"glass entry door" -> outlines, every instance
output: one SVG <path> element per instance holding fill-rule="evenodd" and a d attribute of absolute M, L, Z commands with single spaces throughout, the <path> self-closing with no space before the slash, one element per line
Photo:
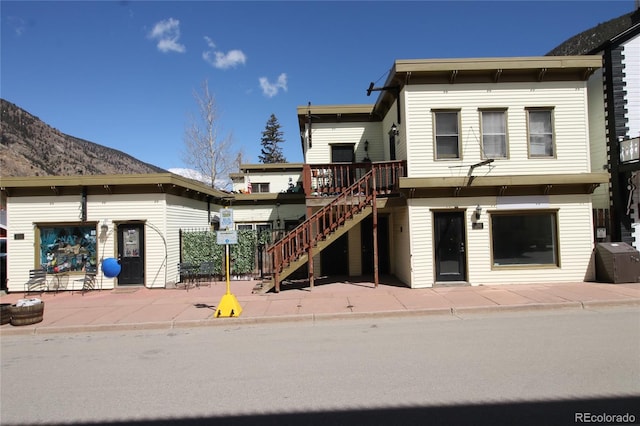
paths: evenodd
<path fill-rule="evenodd" d="M 118 277 L 118 285 L 144 284 L 144 266 L 145 262 L 144 239 L 144 224 L 140 223 L 134 224 L 122 224 L 118 225 L 118 255 L 121 267 L 121 271 Z"/>
<path fill-rule="evenodd" d="M 466 281 L 466 258 L 464 216 L 464 212 L 436 212 L 434 215 L 435 258 L 436 272 L 436 281 Z"/>

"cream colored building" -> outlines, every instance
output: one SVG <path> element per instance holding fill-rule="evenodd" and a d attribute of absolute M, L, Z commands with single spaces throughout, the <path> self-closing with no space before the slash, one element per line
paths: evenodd
<path fill-rule="evenodd" d="M 180 229 L 207 227 L 216 222 L 217 213 L 223 206 L 233 208 L 235 229 L 275 230 L 275 243 L 267 250 L 273 261 L 273 286 L 280 290 L 280 283 L 296 271 L 307 271 L 312 284 L 314 277 L 369 277 L 377 283 L 381 275 L 393 276 L 414 289 L 443 284 L 485 285 L 509 283 L 573 282 L 594 279 L 593 192 L 608 183 L 609 175 L 602 167 L 602 152 L 590 156 L 589 141 L 600 137 L 601 127 L 589 123 L 589 111 L 601 108 L 602 97 L 589 96 L 587 81 L 601 66 L 601 56 L 554 57 L 396 60 L 384 85 L 363 87 L 377 101 L 366 105 L 308 105 L 297 109 L 304 160 L 304 164 L 244 165 L 232 177 L 234 193 L 224 193 L 175 175 L 93 176 L 30 178 L 3 178 L 0 185 L 7 201 L 9 291 L 22 291 L 30 269 L 43 266 L 55 268 L 48 256 L 61 252 L 72 285 L 87 264 L 100 265 L 101 258 L 120 257 L 128 272 L 115 279 L 99 277 L 103 288 L 132 284 L 161 288 L 179 279 Z"/>
<path fill-rule="evenodd" d="M 168 173 L 164 174 L 98 176 L 61 176 L 14 178 L 2 178 L 0 185 L 7 198 L 8 240 L 8 292 L 22 292 L 30 269 L 47 268 L 49 279 L 69 290 L 80 288 L 84 270 L 98 268 L 98 287 L 105 289 L 129 285 L 143 285 L 150 288 L 161 288 L 179 281 L 180 243 L 180 229 L 209 227 L 228 194 L 179 176 Z M 117 278 L 108 278 L 101 273 L 101 261 L 107 258 L 120 259 L 122 271 Z"/>
<path fill-rule="evenodd" d="M 384 85 L 369 87 L 369 93 L 379 95 L 374 105 L 310 105 L 297 108 L 308 175 L 307 207 L 314 213 L 326 205 L 317 189 L 336 185 L 336 163 L 366 170 L 369 160 L 376 168 L 394 160 L 405 163 L 403 175 L 393 182 L 394 188 L 377 200 L 377 272 L 372 264 L 369 238 L 372 232 L 371 213 L 345 226 L 349 228 L 338 241 L 313 251 L 313 270 L 316 275 L 390 273 L 414 289 L 452 282 L 476 285 L 512 283 L 568 282 L 594 279 L 595 273 L 591 259 L 594 246 L 592 211 L 592 191 L 608 182 L 608 174 L 599 164 L 594 171 L 589 148 L 590 125 L 588 119 L 589 108 L 600 108 L 599 99 L 588 101 L 587 79 L 602 66 L 600 56 L 396 60 Z M 329 168 L 330 183 L 322 181 Z M 349 178 L 358 174 L 351 170 Z"/>
<path fill-rule="evenodd" d="M 233 186 L 234 197 L 232 202 L 236 229 L 251 229 L 259 231 L 273 230 L 276 235 L 299 224 L 305 215 L 304 195 L 301 178 L 303 167 L 303 163 L 280 163 L 276 164 L 241 164 L 239 172 L 230 174 Z"/>

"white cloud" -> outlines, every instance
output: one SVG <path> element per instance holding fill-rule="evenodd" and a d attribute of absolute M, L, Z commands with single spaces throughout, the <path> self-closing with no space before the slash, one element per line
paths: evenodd
<path fill-rule="evenodd" d="M 260 77 L 259 81 L 264 95 L 271 98 L 278 94 L 280 89 L 287 91 L 287 76 L 284 72 L 278 76 L 276 83 L 272 83 L 265 77 Z"/>
<path fill-rule="evenodd" d="M 13 29 L 15 33 L 15 35 L 20 36 L 24 34 L 26 30 L 26 25 L 25 21 L 21 18 L 13 16 L 9 16 L 8 19 L 8 23 Z"/>
<path fill-rule="evenodd" d="M 178 42 L 180 35 L 180 21 L 172 18 L 156 23 L 148 36 L 152 39 L 157 40 L 157 49 L 164 53 L 171 52 L 185 53 L 186 47 Z"/>
<path fill-rule="evenodd" d="M 220 69 L 225 69 L 234 68 L 241 64 L 245 64 L 247 59 L 245 54 L 240 50 L 235 49 L 225 53 L 216 49 L 216 45 L 210 38 L 205 36 L 204 38 L 210 50 L 204 51 L 202 54 L 202 58 L 208 63 L 214 67 Z"/>

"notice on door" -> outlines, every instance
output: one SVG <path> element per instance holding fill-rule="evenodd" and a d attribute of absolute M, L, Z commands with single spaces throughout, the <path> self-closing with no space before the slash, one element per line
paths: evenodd
<path fill-rule="evenodd" d="M 140 257 L 140 252 L 139 233 L 137 229 L 129 229 L 124 235 L 124 257 Z"/>

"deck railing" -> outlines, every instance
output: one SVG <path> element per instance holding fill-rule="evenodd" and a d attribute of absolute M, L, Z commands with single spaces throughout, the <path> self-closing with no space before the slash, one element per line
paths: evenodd
<path fill-rule="evenodd" d="M 334 163 L 318 164 L 305 164 L 303 168 L 303 184 L 306 197 L 327 196 L 335 196 L 344 191 L 350 186 L 361 178 L 369 171 L 373 170 L 376 175 L 377 191 L 381 194 L 395 192 L 398 188 L 399 177 L 405 176 L 406 170 L 406 161 L 391 161 L 389 162 Z"/>
<path fill-rule="evenodd" d="M 271 256 L 276 290 L 279 291 L 279 274 L 292 263 L 309 253 L 311 249 L 351 218 L 362 211 L 367 205 L 371 205 L 374 198 L 380 194 L 388 194 L 398 190 L 399 178 L 405 175 L 406 163 L 402 161 L 378 163 L 304 165 L 304 187 L 308 197 L 323 197 L 331 196 L 331 201 L 287 234 L 267 248 L 267 254 Z"/>

